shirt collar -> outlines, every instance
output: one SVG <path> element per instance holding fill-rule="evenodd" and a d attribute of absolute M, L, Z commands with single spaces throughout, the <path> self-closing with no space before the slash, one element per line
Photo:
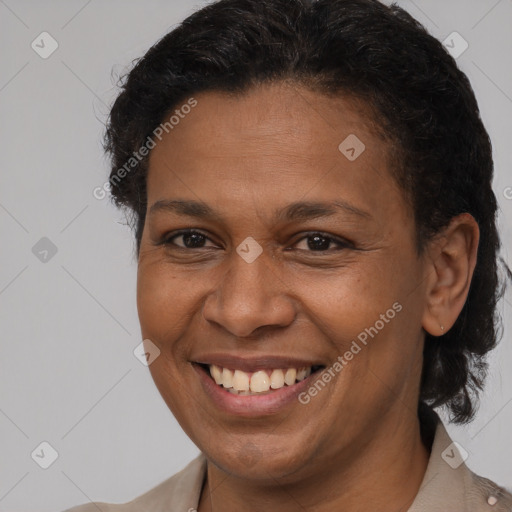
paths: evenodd
<path fill-rule="evenodd" d="M 466 484 L 471 475 L 470 471 L 464 463 L 463 449 L 459 450 L 457 444 L 452 441 L 441 420 L 438 418 L 430 456 L 425 474 L 415 499 L 408 512 L 431 512 L 452 510 L 465 510 L 460 508 L 465 502 L 465 492 Z"/>

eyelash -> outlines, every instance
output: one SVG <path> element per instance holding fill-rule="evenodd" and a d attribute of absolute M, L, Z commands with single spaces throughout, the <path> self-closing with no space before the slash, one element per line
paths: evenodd
<path fill-rule="evenodd" d="M 190 235 L 194 235 L 194 234 L 202 236 L 206 240 L 213 242 L 208 236 L 200 231 L 192 229 L 187 229 L 174 233 L 169 236 L 165 237 L 159 245 L 164 245 L 164 246 L 187 251 L 205 249 L 210 247 L 201 247 L 191 248 L 179 246 L 174 243 L 173 240 L 181 236 Z M 304 240 L 316 236 L 318 236 L 322 238 L 338 245 L 338 250 L 350 248 L 353 248 L 353 244 L 345 240 L 334 237 L 322 232 L 316 231 L 315 231 L 304 234 L 306 235 L 299 239 L 292 245 L 295 245 Z M 300 249 L 302 251 L 313 253 L 327 253 L 333 250 L 330 248 L 326 250 L 317 250 L 319 251 Z"/>

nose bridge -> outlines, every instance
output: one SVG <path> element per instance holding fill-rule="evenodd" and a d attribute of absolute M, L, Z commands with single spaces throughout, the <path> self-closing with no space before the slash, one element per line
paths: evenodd
<path fill-rule="evenodd" d="M 265 254 L 261 254 L 252 261 L 234 251 L 226 264 L 226 271 L 220 276 L 218 285 L 214 293 L 207 298 L 204 308 L 204 315 L 206 320 L 214 322 L 222 326 L 233 334 L 240 337 L 247 336 L 260 327 L 273 325 L 282 327 L 292 322 L 295 315 L 294 307 L 290 298 L 286 292 L 287 288 L 278 276 L 278 269 L 272 268 L 273 264 Z M 247 249 L 242 243 L 238 250 Z"/>

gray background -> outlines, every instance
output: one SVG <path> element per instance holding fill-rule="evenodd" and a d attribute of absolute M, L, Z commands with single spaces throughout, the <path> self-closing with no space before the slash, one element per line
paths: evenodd
<path fill-rule="evenodd" d="M 127 0 L 55 1 L 0 0 L 0 143 L 1 147 L 0 220 L 1 231 L 0 306 L 2 355 L 0 373 L 0 511 L 57 511 L 89 500 L 126 502 L 175 473 L 199 452 L 173 419 L 153 384 L 148 370 L 132 353 L 141 340 L 135 303 L 136 268 L 131 234 L 122 215 L 105 200 L 96 200 L 91 191 L 104 183 L 109 170 L 100 145 L 105 116 L 116 93 L 113 79 L 160 37 L 202 3 L 195 1 Z M 470 46 L 457 60 L 473 84 L 494 148 L 496 171 L 494 186 L 501 208 L 500 225 L 504 243 L 503 257 L 511 264 L 512 179 L 510 141 L 512 134 L 512 75 L 510 57 L 512 49 L 512 0 L 415 0 L 398 2 L 441 40 L 457 30 Z M 512 488 L 512 393 L 511 294 L 499 306 L 506 320 L 503 342 L 491 357 L 491 374 L 477 419 L 469 427 L 448 427 L 451 434 L 469 453 L 467 464 L 475 471 Z M 45 440 L 58 452 L 58 459 L 47 469 L 40 468 L 30 455 Z M 49 32 L 60 47 L 45 60 L 30 47 L 43 30 Z M 47 241 L 38 242 L 46 236 L 58 250 L 54 256 Z"/>

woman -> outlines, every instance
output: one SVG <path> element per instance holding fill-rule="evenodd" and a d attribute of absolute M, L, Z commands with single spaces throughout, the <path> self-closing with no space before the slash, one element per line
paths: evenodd
<path fill-rule="evenodd" d="M 105 143 L 112 159 L 111 187 L 115 202 L 131 212 L 138 251 L 138 310 L 150 371 L 164 400 L 201 453 L 186 469 L 127 505 L 88 504 L 72 511 L 261 511 L 463 511 L 512 510 L 512 496 L 494 483 L 473 474 L 464 463 L 465 450 L 451 441 L 433 407 L 444 407 L 456 423 L 468 423 L 474 415 L 476 396 L 484 381 L 486 355 L 497 343 L 495 311 L 500 289 L 497 274 L 499 239 L 495 224 L 496 200 L 491 187 L 493 168 L 490 142 L 469 82 L 443 47 L 402 9 L 372 0 L 221 0 L 196 12 L 149 50 L 130 72 L 111 112 Z"/>

